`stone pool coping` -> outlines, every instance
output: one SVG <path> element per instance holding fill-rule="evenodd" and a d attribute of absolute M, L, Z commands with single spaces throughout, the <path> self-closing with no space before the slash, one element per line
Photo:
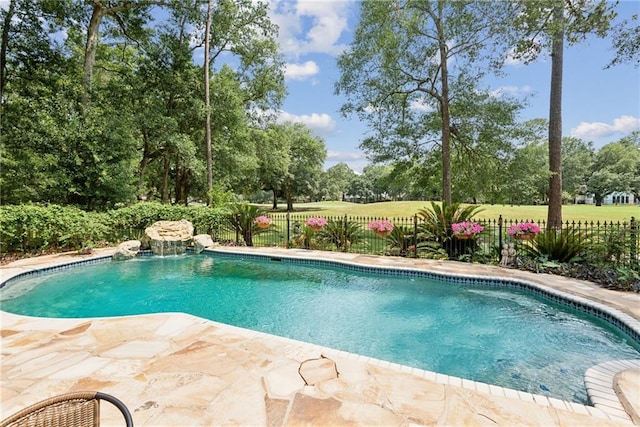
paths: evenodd
<path fill-rule="evenodd" d="M 630 417 L 599 407 L 591 407 L 443 375 L 208 321 L 184 314 L 160 314 L 107 319 L 37 319 L 0 312 L 2 353 L 0 409 L 4 417 L 28 404 L 56 394 L 77 389 L 96 388 L 122 398 L 132 410 L 136 425 L 179 425 L 257 424 L 264 425 L 335 424 L 484 424 L 490 421 L 505 425 L 608 425 L 631 424 Z M 605 303 L 630 316 L 637 322 L 640 317 L 640 296 L 606 290 L 590 283 L 490 266 L 450 262 L 298 250 L 219 247 L 214 251 L 300 257 L 396 268 L 417 268 L 449 274 L 520 279 L 557 289 L 601 304 Z M 331 358 L 336 362 L 341 377 L 310 387 L 303 384 L 297 372 L 300 362 L 321 355 Z M 0 268 L 0 282 L 26 271 L 109 255 L 113 252 L 105 249 L 92 256 L 51 256 L 18 261 Z"/>

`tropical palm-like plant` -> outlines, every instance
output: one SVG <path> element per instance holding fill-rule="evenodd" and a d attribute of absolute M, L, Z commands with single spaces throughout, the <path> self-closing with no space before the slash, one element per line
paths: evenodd
<path fill-rule="evenodd" d="M 549 261 L 568 262 L 578 260 L 580 256 L 589 243 L 587 237 L 586 233 L 578 229 L 569 228 L 561 230 L 550 229 L 540 233 L 529 244 L 523 245 L 522 249 L 525 254 L 538 259 Z"/>
<path fill-rule="evenodd" d="M 343 220 L 329 219 L 327 223 L 324 227 L 318 234 L 319 238 L 324 241 L 334 244 L 338 251 L 347 252 L 352 245 L 360 244 L 365 242 L 364 232 L 358 223 L 348 220 Z"/>
<path fill-rule="evenodd" d="M 299 247 L 307 249 L 311 249 L 313 246 L 313 240 L 318 233 L 318 232 L 311 227 L 307 225 L 303 225 L 295 235 L 293 239 L 294 244 Z"/>
<path fill-rule="evenodd" d="M 457 223 L 471 221 L 474 215 L 483 210 L 478 206 L 471 205 L 463 206 L 459 203 L 450 203 L 442 202 L 441 205 L 435 202 L 431 202 L 431 209 L 420 209 L 417 214 L 422 217 L 422 222 L 419 226 L 420 231 L 441 245 L 441 247 L 447 251 L 449 257 L 455 257 L 468 251 L 469 247 L 476 244 L 474 240 L 458 241 L 454 241 L 454 234 L 451 225 Z"/>
<path fill-rule="evenodd" d="M 408 227 L 404 226 L 396 226 L 389 235 L 384 238 L 389 247 L 391 253 L 397 255 L 406 255 L 409 251 L 409 249 L 413 242 L 414 236 L 413 230 Z"/>
<path fill-rule="evenodd" d="M 231 208 L 231 213 L 226 218 L 226 226 L 241 235 L 244 241 L 247 246 L 253 246 L 253 236 L 262 233 L 267 232 L 273 229 L 272 226 L 265 228 L 261 228 L 254 222 L 255 218 L 265 214 L 265 212 L 256 206 L 243 203 L 245 204 L 234 204 Z"/>

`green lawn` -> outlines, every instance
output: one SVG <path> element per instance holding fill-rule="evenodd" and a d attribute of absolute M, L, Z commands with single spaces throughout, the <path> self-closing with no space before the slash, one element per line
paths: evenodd
<path fill-rule="evenodd" d="M 344 202 L 322 202 L 294 204 L 294 213 L 309 215 L 333 216 L 346 214 L 350 216 L 377 217 L 408 217 L 413 215 L 420 209 L 430 206 L 430 202 L 418 201 L 405 201 L 403 202 L 384 202 L 365 204 L 359 204 Z M 563 221 L 572 221 L 629 222 L 632 216 L 640 221 L 640 206 L 614 206 L 610 205 L 597 207 L 593 205 L 564 205 L 563 210 Z M 504 219 L 521 220 L 546 220 L 548 206 L 481 205 L 483 210 L 476 217 L 484 219 L 497 219 L 501 214 Z M 284 212 L 285 205 L 280 205 L 278 212 Z M 265 209 L 270 211 L 270 205 L 261 205 Z"/>

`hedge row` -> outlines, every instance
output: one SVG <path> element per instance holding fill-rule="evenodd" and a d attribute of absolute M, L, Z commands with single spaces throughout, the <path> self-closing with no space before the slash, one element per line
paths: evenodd
<path fill-rule="evenodd" d="M 4 256 L 9 253 L 22 252 L 37 252 L 51 249 L 62 250 L 75 250 L 87 245 L 104 244 L 114 244 L 130 238 L 139 238 L 146 227 L 159 220 L 176 220 L 185 219 L 192 222 L 197 233 L 211 233 L 221 225 L 225 211 L 218 208 L 174 206 L 155 203 L 141 203 L 101 213 L 83 211 L 75 207 L 54 205 L 47 206 L 30 204 L 0 206 L 0 255 Z"/>

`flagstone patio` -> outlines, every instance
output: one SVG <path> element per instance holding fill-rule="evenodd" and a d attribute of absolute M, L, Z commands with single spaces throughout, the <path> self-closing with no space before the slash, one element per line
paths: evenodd
<path fill-rule="evenodd" d="M 631 416 L 612 400 L 616 395 L 613 387 L 626 398 L 628 406 L 638 411 L 639 361 L 621 362 L 609 380 L 594 379 L 605 395 L 596 408 L 434 373 L 288 339 L 226 325 L 179 313 L 156 314 L 115 318 L 75 319 L 42 319 L 0 312 L 1 366 L 0 409 L 3 418 L 32 403 L 68 391 L 97 390 L 117 396 L 129 407 L 136 426 L 200 426 L 223 425 L 287 426 L 308 425 L 483 425 L 596 426 L 633 425 Z M 218 248 L 219 251 L 245 251 L 280 256 L 325 258 L 366 265 L 421 268 L 450 273 L 518 278 L 576 295 L 616 309 L 636 322 L 640 322 L 640 295 L 610 291 L 585 282 L 497 267 L 462 263 L 282 249 Z M 23 272 L 85 258 L 67 254 L 19 260 L 0 268 L 0 282 Z M 120 425 L 120 414 L 103 404 L 104 425 Z M 91 256 L 109 255 L 112 250 L 102 250 Z"/>

